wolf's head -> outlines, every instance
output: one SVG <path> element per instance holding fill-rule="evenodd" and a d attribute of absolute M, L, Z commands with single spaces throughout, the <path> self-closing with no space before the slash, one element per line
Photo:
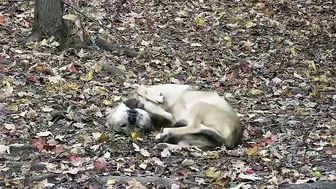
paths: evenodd
<path fill-rule="evenodd" d="M 153 130 L 153 124 L 151 119 L 148 113 L 143 109 L 143 105 L 140 102 L 140 101 L 134 98 L 131 98 L 121 103 L 115 108 L 111 111 L 107 117 L 107 124 L 114 130 L 118 132 L 126 133 L 128 134 L 134 131 L 148 131 Z"/>

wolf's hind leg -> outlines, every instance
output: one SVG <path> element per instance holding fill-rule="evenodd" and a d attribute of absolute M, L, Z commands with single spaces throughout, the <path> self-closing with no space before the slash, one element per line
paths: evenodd
<path fill-rule="evenodd" d="M 200 124 L 200 126 L 195 128 L 194 126 L 190 126 L 190 125 L 182 127 L 174 128 L 164 128 L 162 133 L 159 133 L 155 138 L 156 140 L 161 141 L 166 141 L 172 138 L 174 138 L 174 141 L 179 139 L 185 135 L 191 134 L 200 133 L 205 130 L 209 130 L 212 132 L 218 133 L 219 136 L 220 134 L 215 129 L 208 127 L 202 124 Z"/>
<path fill-rule="evenodd" d="M 213 133 L 215 133 L 219 136 L 221 136 L 221 134 L 215 129 L 211 127 L 206 126 L 202 124 L 204 117 L 207 112 L 208 111 L 213 109 L 213 105 L 207 103 L 201 102 L 199 102 L 190 107 L 189 113 L 188 124 L 185 126 L 174 128 L 164 128 L 162 133 L 158 134 L 155 138 L 156 140 L 163 141 L 168 141 L 173 138 L 173 141 L 180 140 L 185 135 L 200 133 L 203 131 L 209 131 Z"/>

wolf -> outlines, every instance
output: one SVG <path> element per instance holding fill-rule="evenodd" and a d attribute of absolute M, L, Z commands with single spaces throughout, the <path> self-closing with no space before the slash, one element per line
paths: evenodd
<path fill-rule="evenodd" d="M 221 146 L 224 144 L 227 149 L 232 149 L 241 143 L 243 130 L 237 114 L 227 101 L 215 91 L 197 91 L 192 89 L 190 85 L 170 84 L 149 85 L 137 85 L 137 92 L 131 97 L 126 99 L 111 111 L 107 117 L 107 124 L 115 130 L 122 132 L 137 129 L 143 131 L 151 131 L 158 127 L 163 127 L 163 131 L 154 138 L 158 141 L 173 144 L 184 143 L 202 148 L 212 148 Z"/>

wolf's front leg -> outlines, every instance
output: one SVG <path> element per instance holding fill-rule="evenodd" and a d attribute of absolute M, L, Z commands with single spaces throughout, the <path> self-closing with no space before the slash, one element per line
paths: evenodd
<path fill-rule="evenodd" d="M 144 105 L 144 109 L 151 114 L 161 117 L 173 123 L 174 121 L 173 115 L 170 113 L 166 111 L 160 107 L 156 104 L 154 104 L 150 102 L 146 102 Z"/>

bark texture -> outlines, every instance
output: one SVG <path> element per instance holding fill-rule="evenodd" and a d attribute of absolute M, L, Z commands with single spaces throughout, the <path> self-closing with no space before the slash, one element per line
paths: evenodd
<path fill-rule="evenodd" d="M 43 36 L 49 37 L 53 36 L 57 39 L 59 39 L 63 40 L 66 33 L 66 27 L 63 20 L 62 15 L 63 17 L 64 6 L 62 0 L 35 0 L 34 21 L 34 23 L 32 33 L 28 38 L 28 42 L 31 41 L 35 41 L 39 40 Z"/>

